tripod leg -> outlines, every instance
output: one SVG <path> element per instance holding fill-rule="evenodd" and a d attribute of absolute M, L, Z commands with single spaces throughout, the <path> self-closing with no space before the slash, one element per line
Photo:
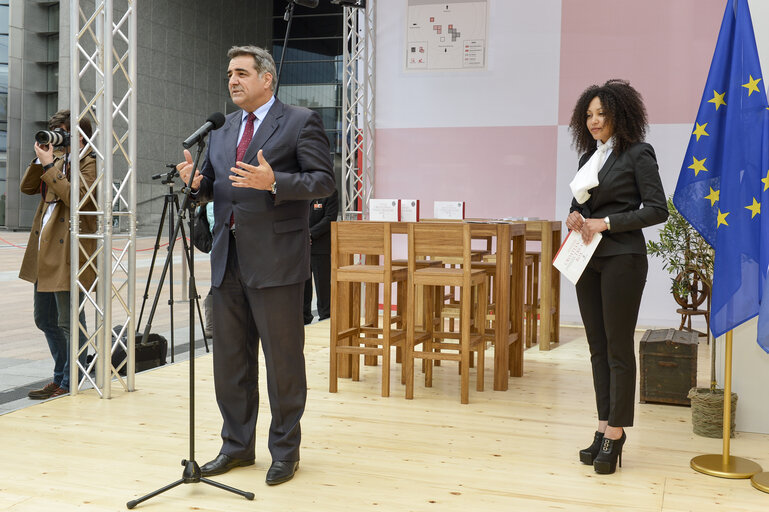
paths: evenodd
<path fill-rule="evenodd" d="M 195 298 L 195 307 L 197 310 L 200 321 L 200 329 L 203 333 L 203 342 L 206 346 L 206 352 L 210 352 L 208 345 L 208 338 L 206 335 L 206 331 L 205 320 L 202 312 L 200 308 L 200 295 L 197 288 L 194 270 L 195 266 L 190 259 L 189 241 L 188 243 L 184 231 L 184 225 L 182 225 L 182 244 L 184 247 L 184 260 L 187 264 L 187 268 L 190 272 L 189 284 L 190 288 L 190 296 Z M 195 214 L 194 210 L 189 211 L 190 219 Z M 194 354 L 195 347 L 190 347 L 190 354 Z M 190 233 L 190 237 L 192 237 L 192 233 Z"/>
<path fill-rule="evenodd" d="M 244 491 L 216 482 L 204 477 L 201 477 L 200 481 L 213 486 L 242 496 L 248 500 L 253 500 L 255 495 L 251 492 Z"/>
<path fill-rule="evenodd" d="M 197 314 L 199 319 L 204 341 L 206 352 L 209 352 L 208 339 L 206 335 L 205 326 L 205 319 L 200 306 L 200 298 L 199 294 L 195 293 L 194 295 L 196 304 Z"/>
<path fill-rule="evenodd" d="M 149 288 L 152 280 L 152 276 L 158 252 L 160 245 L 160 241 L 168 209 L 169 203 L 168 195 L 166 195 L 166 200 L 165 200 L 157 232 L 152 256 L 149 268 L 149 272 L 144 291 L 142 304 L 140 309 L 140 313 L 136 325 L 137 329 L 141 325 L 141 321 L 146 303 L 149 296 Z"/>
<path fill-rule="evenodd" d="M 142 338 L 142 341 L 146 342 L 150 333 L 152 324 L 166 277 L 170 273 L 172 276 L 172 249 L 175 244 L 173 229 L 169 234 L 168 245 L 169 247 L 161 273 L 157 290 L 156 290 Z M 170 193 L 165 195 L 164 207 L 160 222 L 154 250 L 150 267 L 150 271 L 145 292 L 145 301 L 142 305 L 142 312 L 136 325 L 136 330 L 140 329 L 140 324 L 152 275 L 159 246 L 159 242 L 163 229 L 163 222 L 168 214 L 169 223 L 173 221 L 175 214 L 174 210 L 169 214 L 168 209 L 172 204 L 176 204 L 176 196 L 171 188 Z M 173 307 L 171 310 L 171 327 L 172 363 L 173 361 L 173 335 L 174 331 L 173 314 Z M 171 278 L 169 285 L 171 297 L 173 297 L 173 279 Z"/>
<path fill-rule="evenodd" d="M 208 344 L 208 338 L 205 333 L 205 323 L 200 306 L 200 298 L 196 287 L 196 283 L 194 275 L 194 264 L 191 262 L 190 257 L 189 244 L 185 235 L 183 224 L 182 229 L 183 256 L 189 270 L 189 295 L 194 298 L 198 317 L 200 322 L 201 331 L 203 332 L 204 341 L 206 352 L 210 352 Z M 189 211 L 189 222 L 194 222 L 194 211 Z M 194 346 L 190 346 L 190 350 L 191 358 L 194 354 Z"/>
<path fill-rule="evenodd" d="M 154 491 L 138 499 L 127 502 L 126 506 L 128 509 L 132 509 L 138 504 L 173 488 L 183 483 L 184 481 L 182 478 L 172 483 Z"/>
<path fill-rule="evenodd" d="M 175 362 L 175 349 L 174 296 L 173 285 L 174 281 L 173 272 L 173 263 L 169 268 L 169 295 L 170 329 L 170 345 L 171 363 Z M 173 238 L 177 232 L 175 228 L 177 217 L 179 217 L 179 205 L 177 196 L 173 194 L 171 209 L 171 214 L 168 219 L 169 241 Z M 185 241 L 184 226 L 180 219 L 178 223 L 181 233 L 182 241 Z M 172 252 L 172 246 L 169 244 L 169 252 Z M 169 258 L 173 261 L 173 255 Z"/>

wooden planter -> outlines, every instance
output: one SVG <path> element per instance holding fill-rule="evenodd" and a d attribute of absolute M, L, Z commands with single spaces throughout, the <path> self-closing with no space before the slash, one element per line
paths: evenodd
<path fill-rule="evenodd" d="M 693 432 L 698 435 L 711 438 L 721 438 L 723 435 L 723 415 L 724 391 L 719 389 L 712 391 L 708 388 L 692 388 L 688 395 L 691 400 Z M 735 437 L 735 420 L 738 395 L 733 392 L 731 398 L 732 401 L 731 406 L 730 437 Z"/>

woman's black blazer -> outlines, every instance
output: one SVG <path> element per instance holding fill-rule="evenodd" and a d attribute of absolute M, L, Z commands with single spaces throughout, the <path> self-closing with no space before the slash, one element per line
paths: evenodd
<path fill-rule="evenodd" d="M 652 146 L 647 143 L 640 142 L 633 144 L 621 154 L 614 149 L 598 174 L 599 185 L 589 191 L 591 196 L 584 204 L 580 204 L 573 198 L 570 211 L 579 211 L 584 218 L 609 218 L 611 229 L 603 232 L 603 237 L 594 255 L 599 256 L 608 256 L 620 254 L 646 254 L 646 248 L 642 228 L 664 222 L 668 216 L 667 204 L 660 177 L 655 154 Z M 580 167 L 592 156 L 594 150 L 583 155 L 579 163 Z"/>

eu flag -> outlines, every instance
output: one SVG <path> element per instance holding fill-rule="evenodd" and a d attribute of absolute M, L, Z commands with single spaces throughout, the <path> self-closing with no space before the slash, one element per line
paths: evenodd
<path fill-rule="evenodd" d="M 769 264 L 769 180 L 769 109 L 747 0 L 728 0 L 700 107 L 679 177 L 673 201 L 678 210 L 715 250 L 715 258 L 710 325 L 714 336 L 719 336 L 759 314 L 758 344 L 769 353 L 769 294 L 767 290 L 767 268 Z"/>

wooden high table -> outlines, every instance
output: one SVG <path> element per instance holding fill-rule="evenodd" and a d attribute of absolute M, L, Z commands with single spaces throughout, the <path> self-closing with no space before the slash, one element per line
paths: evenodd
<path fill-rule="evenodd" d="M 523 332 L 523 319 L 526 225 L 503 221 L 489 221 L 482 219 L 466 219 L 471 225 L 471 237 L 484 239 L 495 238 L 496 269 L 494 283 L 496 308 L 495 312 L 494 371 L 494 390 L 508 390 L 508 375 L 519 377 L 523 376 L 523 354 L 525 347 Z M 365 324 L 373 324 L 378 319 L 379 286 L 367 286 L 365 294 Z M 408 222 L 391 222 L 392 234 L 406 234 L 408 230 Z M 456 221 L 432 219 L 429 222 L 454 222 Z M 517 312 L 511 317 L 511 311 Z"/>
<path fill-rule="evenodd" d="M 561 244 L 561 233 L 562 225 L 561 221 L 537 220 L 525 220 L 521 221 L 511 221 L 517 225 L 524 225 L 526 229 L 526 240 L 541 241 L 540 298 L 540 329 L 539 346 L 540 350 L 550 350 L 552 343 L 559 343 L 560 284 L 560 272 L 552 266 L 552 261 Z M 551 315 L 554 307 L 555 313 Z"/>

